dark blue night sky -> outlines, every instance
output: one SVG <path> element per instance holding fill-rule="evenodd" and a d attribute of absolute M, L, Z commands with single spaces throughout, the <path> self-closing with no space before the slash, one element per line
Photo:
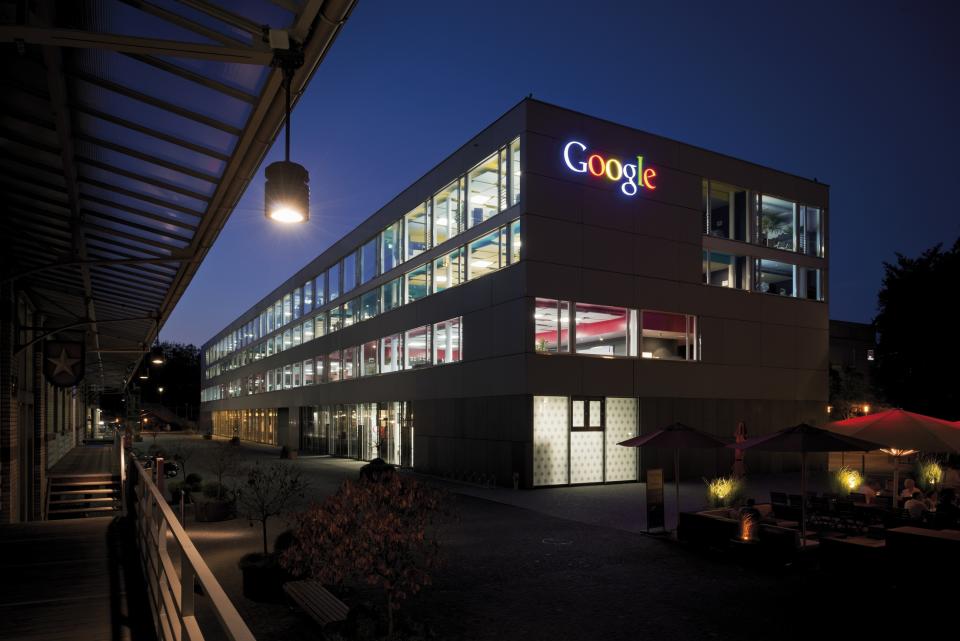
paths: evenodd
<path fill-rule="evenodd" d="M 914 254 L 938 242 L 951 243 L 960 235 L 957 153 L 960 106 L 960 2 L 795 2 L 790 8 L 779 2 L 404 2 L 361 0 L 294 112 L 293 158 L 311 170 L 312 216 L 308 226 L 281 227 L 267 222 L 262 213 L 262 175 L 251 185 L 162 332 L 161 339 L 202 343 L 527 94 L 576 110 L 831 184 L 830 302 L 832 318 L 865 321 L 874 315 L 883 262 L 898 253 Z M 278 159 L 283 145 L 277 145 L 268 160 Z"/>

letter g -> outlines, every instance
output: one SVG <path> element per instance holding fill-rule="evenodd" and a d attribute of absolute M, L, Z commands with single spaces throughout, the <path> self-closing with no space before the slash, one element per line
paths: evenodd
<path fill-rule="evenodd" d="M 570 153 L 570 149 L 575 146 L 579 148 L 581 152 L 585 151 L 586 147 L 584 144 L 577 141 L 570 141 L 565 145 L 563 154 L 565 163 L 570 170 L 579 173 L 587 173 L 587 165 L 583 160 L 576 163 L 571 162 Z"/>

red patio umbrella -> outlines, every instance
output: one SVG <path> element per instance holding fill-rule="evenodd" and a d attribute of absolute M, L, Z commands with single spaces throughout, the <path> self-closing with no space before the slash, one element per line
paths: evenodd
<path fill-rule="evenodd" d="M 899 409 L 892 409 L 872 414 L 829 423 L 826 428 L 839 434 L 861 438 L 881 444 L 880 450 L 894 457 L 894 502 L 899 492 L 899 458 L 919 451 L 930 452 L 960 452 L 960 425 L 944 420 Z"/>
<path fill-rule="evenodd" d="M 806 453 L 811 452 L 866 451 L 878 449 L 879 444 L 839 434 L 807 424 L 802 423 L 770 434 L 754 437 L 739 443 L 733 443 L 726 447 L 738 449 L 752 449 L 775 452 L 796 452 L 801 454 L 801 540 L 805 542 L 806 504 Z"/>
<path fill-rule="evenodd" d="M 653 447 L 674 449 L 674 474 L 676 493 L 676 503 L 678 516 L 680 511 L 679 490 L 679 449 L 698 449 L 721 448 L 726 446 L 726 442 L 717 437 L 681 423 L 675 422 L 661 429 L 645 435 L 641 435 L 624 441 L 617 444 L 626 447 Z"/>

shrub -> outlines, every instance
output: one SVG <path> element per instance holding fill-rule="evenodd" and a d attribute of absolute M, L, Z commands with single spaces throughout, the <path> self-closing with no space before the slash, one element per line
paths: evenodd
<path fill-rule="evenodd" d="M 202 476 L 196 473 L 191 473 L 185 476 L 185 483 L 191 490 L 195 491 L 199 491 L 202 485 L 203 481 Z"/>
<path fill-rule="evenodd" d="M 861 473 L 857 470 L 848 466 L 843 466 L 834 474 L 832 479 L 834 490 L 837 494 L 844 495 L 859 491 L 859 488 L 863 485 L 864 479 Z"/>
<path fill-rule="evenodd" d="M 713 479 L 704 479 L 707 487 L 708 501 L 712 507 L 728 507 L 734 504 L 738 500 L 743 489 L 743 485 L 742 481 L 733 477 L 720 477 Z"/>
<path fill-rule="evenodd" d="M 939 459 L 935 457 L 926 457 L 917 460 L 916 465 L 916 474 L 917 482 L 923 490 L 927 491 L 937 488 L 943 479 L 944 471 Z"/>
<path fill-rule="evenodd" d="M 203 484 L 202 492 L 204 497 L 211 499 L 219 499 L 229 501 L 233 499 L 233 494 L 230 489 L 215 481 L 211 481 Z"/>

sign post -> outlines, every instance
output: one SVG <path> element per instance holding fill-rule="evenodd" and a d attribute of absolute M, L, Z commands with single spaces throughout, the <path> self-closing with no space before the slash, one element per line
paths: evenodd
<path fill-rule="evenodd" d="M 655 528 L 665 531 L 664 498 L 664 491 L 663 470 L 659 468 L 647 470 L 646 491 L 646 503 L 647 531 L 648 533 Z"/>

